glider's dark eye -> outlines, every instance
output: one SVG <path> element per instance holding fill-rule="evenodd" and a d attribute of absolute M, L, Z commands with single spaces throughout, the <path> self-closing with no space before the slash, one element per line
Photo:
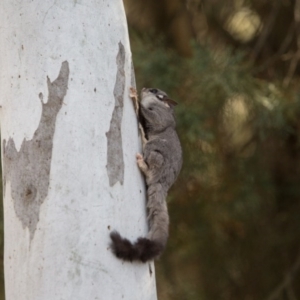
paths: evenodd
<path fill-rule="evenodd" d="M 156 89 L 150 89 L 149 91 L 154 94 L 155 94 L 159 91 Z"/>

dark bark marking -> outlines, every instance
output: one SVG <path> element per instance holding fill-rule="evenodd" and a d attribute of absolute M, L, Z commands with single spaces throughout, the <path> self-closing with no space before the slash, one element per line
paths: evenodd
<path fill-rule="evenodd" d="M 10 136 L 8 143 L 3 139 L 3 160 L 4 164 L 3 169 L 4 189 L 5 191 L 6 181 L 10 181 L 11 187 L 11 194 L 14 204 L 14 208 L 17 216 L 22 223 L 23 227 L 29 229 L 31 241 L 33 239 L 39 218 L 40 206 L 44 201 L 48 193 L 50 169 L 52 156 L 53 140 L 55 129 L 56 117 L 62 106 L 64 98 L 67 92 L 69 75 L 69 66 L 67 60 L 61 64 L 60 72 L 56 80 L 52 82 L 47 77 L 47 82 L 49 95 L 47 104 L 42 102 L 43 97 L 42 93 L 38 94 L 42 104 L 42 113 L 39 125 L 34 134 L 32 140 L 23 140 L 19 153 L 16 149 L 14 141 Z"/>
<path fill-rule="evenodd" d="M 114 91 L 115 105 L 112 116 L 110 124 L 110 130 L 106 133 L 107 139 L 107 164 L 106 166 L 109 179 L 110 186 L 112 186 L 118 181 L 123 185 L 124 177 L 124 168 L 123 149 L 122 144 L 121 125 L 123 113 L 123 104 L 125 85 L 125 50 L 123 44 L 119 41 L 119 50 L 116 58 L 117 68 L 116 83 L 115 81 Z"/>
<path fill-rule="evenodd" d="M 151 277 L 153 273 L 150 262 L 149 265 L 149 271 L 150 277 Z"/>

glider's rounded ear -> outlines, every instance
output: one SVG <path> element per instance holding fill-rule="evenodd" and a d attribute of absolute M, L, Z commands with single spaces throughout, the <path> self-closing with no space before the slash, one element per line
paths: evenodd
<path fill-rule="evenodd" d="M 164 101 L 170 106 L 175 106 L 179 104 L 175 101 L 169 98 L 167 98 L 162 101 Z"/>

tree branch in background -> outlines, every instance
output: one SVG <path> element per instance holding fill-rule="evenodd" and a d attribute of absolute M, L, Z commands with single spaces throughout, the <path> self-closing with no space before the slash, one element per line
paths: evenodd
<path fill-rule="evenodd" d="M 166 24 L 166 29 L 169 33 L 176 48 L 179 54 L 185 57 L 191 57 L 193 53 L 191 45 L 191 41 L 193 37 L 192 21 L 189 16 L 186 5 L 185 0 L 164 0 L 161 7 L 164 7 L 165 12 L 165 16 L 168 20 Z"/>
<path fill-rule="evenodd" d="M 271 57 L 264 63 L 256 69 L 256 72 L 260 72 L 264 70 L 273 64 L 278 60 L 281 59 L 284 54 L 287 50 L 289 46 L 290 46 L 294 36 L 295 28 L 295 24 L 296 23 L 292 22 L 291 23 L 286 36 L 281 45 L 277 53 Z"/>
<path fill-rule="evenodd" d="M 298 62 L 300 58 L 300 0 L 296 0 L 294 10 L 294 16 L 296 31 L 297 50 L 296 52 L 293 56 L 291 60 L 290 66 L 287 74 L 283 82 L 283 84 L 286 88 L 289 85 L 293 77 L 298 64 Z"/>
<path fill-rule="evenodd" d="M 202 0 L 186 0 L 186 3 L 187 11 L 191 19 L 191 24 L 193 32 L 193 34 L 196 38 L 197 41 L 202 45 L 204 40 L 205 41 L 208 29 L 207 17 L 206 16 L 203 10 L 203 4 Z"/>
<path fill-rule="evenodd" d="M 280 6 L 280 1 L 277 0 L 273 2 L 273 4 L 272 9 L 268 18 L 264 26 L 263 27 L 262 33 L 261 33 L 253 50 L 251 56 L 251 60 L 254 61 L 256 60 L 263 47 L 266 42 L 268 37 L 274 26 L 276 18 L 278 14 Z"/>
<path fill-rule="evenodd" d="M 287 295 L 289 300 L 297 300 L 296 296 L 291 283 L 287 286 Z"/>
<path fill-rule="evenodd" d="M 297 272 L 300 268 L 300 251 L 294 264 L 287 274 L 284 279 L 271 294 L 267 299 L 268 300 L 275 300 L 280 298 L 281 293 L 285 290 L 287 291 L 288 296 L 290 300 L 294 300 L 295 298 L 295 296 L 292 287 L 292 282 Z M 300 0 L 296 0 L 298 1 Z"/>

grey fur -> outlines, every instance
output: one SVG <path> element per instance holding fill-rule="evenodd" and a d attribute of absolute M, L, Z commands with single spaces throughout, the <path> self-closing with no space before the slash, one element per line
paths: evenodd
<path fill-rule="evenodd" d="M 165 247 L 168 237 L 169 218 L 166 200 L 167 193 L 179 174 L 182 164 L 182 152 L 180 142 L 175 129 L 176 124 L 173 112 L 173 106 L 177 104 L 169 98 L 167 94 L 157 89 L 147 89 L 143 88 L 141 95 L 140 107 L 138 108 L 140 121 L 144 130 L 146 138 L 143 145 L 143 155 L 137 153 L 137 162 L 140 169 L 145 176 L 147 185 L 147 206 L 149 227 L 149 231 L 146 238 L 140 238 L 133 244 L 128 240 L 123 238 L 116 232 L 112 232 L 111 237 L 113 242 L 112 248 L 117 257 L 127 260 L 140 260 L 144 262 L 158 257 Z"/>

